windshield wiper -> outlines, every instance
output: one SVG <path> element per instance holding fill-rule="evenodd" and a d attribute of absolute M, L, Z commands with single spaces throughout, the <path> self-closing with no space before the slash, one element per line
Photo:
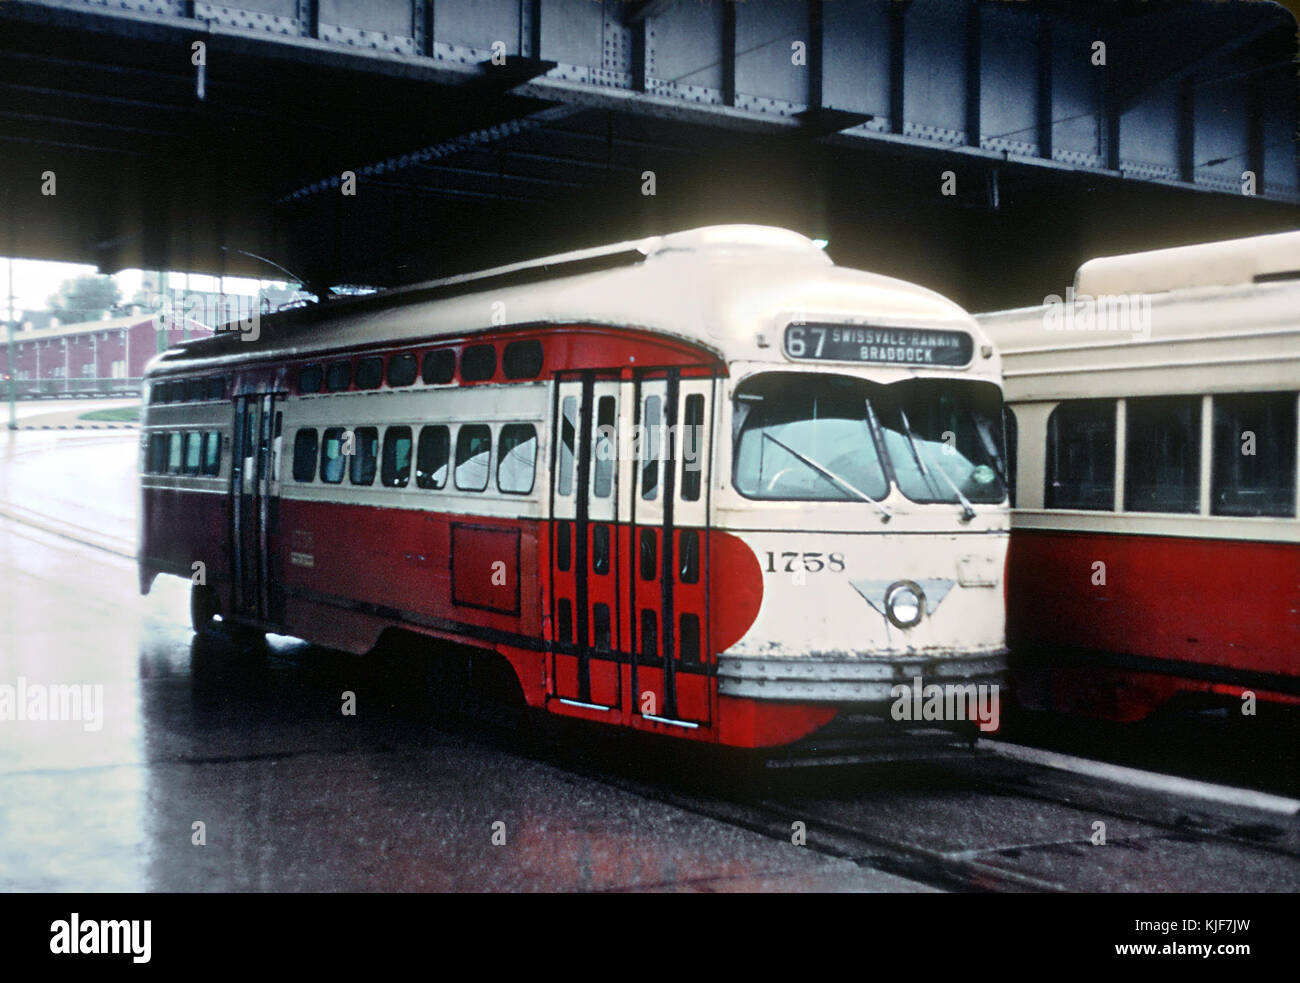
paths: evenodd
<path fill-rule="evenodd" d="M 899 411 L 913 456 L 924 477 L 933 485 L 930 472 L 921 455 L 905 411 L 900 404 Z M 948 475 L 940 466 L 937 470 L 952 489 L 960 501 L 962 509 L 962 521 L 969 521 L 974 518 L 976 514 L 970 502 Z"/>
<path fill-rule="evenodd" d="M 762 433 L 763 437 L 771 441 L 801 462 L 825 477 L 863 500 L 872 504 L 881 512 L 882 522 L 888 522 L 892 517 L 892 513 L 885 505 L 836 475 L 828 469 L 783 443 L 765 430 Z"/>
<path fill-rule="evenodd" d="M 1003 456 L 997 447 L 991 431 L 991 425 L 988 420 L 972 411 L 967 411 L 968 418 L 974 423 L 976 430 L 984 446 L 986 456 L 993 462 L 999 479 L 1003 484 L 1005 490 L 1009 490 L 1010 486 L 1009 474 Z"/>

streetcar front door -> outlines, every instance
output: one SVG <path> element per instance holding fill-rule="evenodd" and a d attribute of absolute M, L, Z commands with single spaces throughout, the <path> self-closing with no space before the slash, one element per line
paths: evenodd
<path fill-rule="evenodd" d="M 711 450 L 714 379 L 679 369 L 639 370 L 635 380 L 635 450 L 630 507 L 629 609 L 627 616 L 633 634 L 632 687 L 634 713 L 662 724 L 693 728 L 708 725 L 712 719 L 711 686 L 715 658 L 709 643 L 708 574 L 708 466 Z"/>
<path fill-rule="evenodd" d="M 618 373 L 583 372 L 563 373 L 557 379 L 552 477 L 551 622 L 552 663 L 549 682 L 551 696 L 567 704 L 606 711 L 621 707 L 620 654 L 622 649 L 617 586 L 620 554 L 618 429 L 621 410 Z"/>
<path fill-rule="evenodd" d="M 280 595 L 273 540 L 279 524 L 279 473 L 282 424 L 281 399 L 273 393 L 236 396 L 232 448 L 231 488 L 232 558 L 235 614 L 263 622 L 280 621 Z"/>

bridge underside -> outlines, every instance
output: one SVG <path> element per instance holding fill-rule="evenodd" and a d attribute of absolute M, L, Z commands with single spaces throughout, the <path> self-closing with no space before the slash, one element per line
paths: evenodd
<path fill-rule="evenodd" d="M 1089 256 L 1294 227 L 1300 214 L 1296 159 L 1295 22 L 1273 4 L 770 0 L 597 3 L 586 0 L 247 0 L 233 7 L 175 0 L 4 2 L 0 6 L 0 253 L 94 263 L 106 271 L 137 267 L 276 277 L 274 270 L 236 250 L 273 258 L 312 284 L 396 284 L 559 250 L 715 222 L 770 222 L 829 239 L 835 260 L 917 280 L 978 309 L 1037 301 Z"/>

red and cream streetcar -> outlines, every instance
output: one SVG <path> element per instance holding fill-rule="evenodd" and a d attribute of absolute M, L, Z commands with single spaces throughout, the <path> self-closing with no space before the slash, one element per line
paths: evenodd
<path fill-rule="evenodd" d="M 1296 468 L 1300 390 L 1300 231 L 1097 259 L 1082 265 L 1066 298 L 1050 297 L 1044 306 L 984 315 L 978 319 L 1003 354 L 1015 485 L 1007 615 L 1019 698 L 1026 703 L 1122 721 L 1138 720 L 1178 694 L 1239 702 L 1245 694 L 1280 703 L 1300 704 L 1300 490 Z"/>
<path fill-rule="evenodd" d="M 277 314 L 250 332 L 229 332 L 167 351 L 149 367 L 142 445 L 141 590 L 161 572 L 192 579 L 195 630 L 219 621 L 365 654 L 391 632 L 426 639 L 433 661 L 451 644 L 503 657 L 528 703 L 557 713 L 692 739 L 749 747 L 790 743 L 820 728 L 846 706 L 885 713 L 896 683 L 996 683 L 1005 669 L 1003 575 L 1009 525 L 1003 466 L 999 358 L 971 316 L 935 293 L 895 279 L 838 267 L 808 238 L 781 229 L 726 225 L 614 245 Z"/>

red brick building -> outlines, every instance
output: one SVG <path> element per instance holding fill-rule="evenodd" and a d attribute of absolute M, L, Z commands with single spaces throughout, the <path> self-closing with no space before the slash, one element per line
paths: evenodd
<path fill-rule="evenodd" d="M 145 363 L 160 351 L 185 340 L 212 336 L 212 329 L 193 320 L 179 321 L 164 327 L 158 315 L 138 315 L 65 325 L 46 329 L 16 332 L 14 336 L 13 370 L 18 397 L 86 393 L 138 393 Z M 0 376 L 8 373 L 8 364 L 6 352 L 0 347 Z"/>

